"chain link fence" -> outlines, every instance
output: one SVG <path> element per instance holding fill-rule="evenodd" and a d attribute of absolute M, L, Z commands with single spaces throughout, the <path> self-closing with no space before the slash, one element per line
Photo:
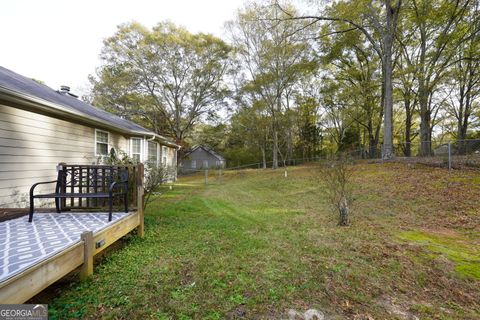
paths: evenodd
<path fill-rule="evenodd" d="M 388 161 L 394 161 L 412 163 L 417 163 L 439 167 L 443 167 L 451 169 L 457 168 L 480 168 L 480 139 L 465 139 L 467 140 L 434 141 L 394 143 L 394 150 L 395 158 Z M 384 152 L 383 146 L 371 148 L 360 148 L 347 150 L 346 153 L 355 159 L 366 159 L 382 161 Z"/>
<path fill-rule="evenodd" d="M 424 164 L 441 167 L 445 167 L 450 169 L 457 168 L 480 168 L 480 139 L 468 139 L 466 140 L 438 141 L 429 141 L 414 143 L 405 143 L 395 145 L 395 153 L 397 160 Z"/>
<path fill-rule="evenodd" d="M 354 159 L 379 162 L 392 161 L 426 165 L 451 169 L 473 168 L 480 169 L 480 139 L 468 139 L 466 140 L 438 141 L 400 143 L 394 144 L 395 159 L 389 160 L 383 160 L 383 147 L 369 148 L 351 148 L 342 152 Z M 205 183 L 222 182 L 224 171 L 237 171 L 245 169 L 257 169 L 272 168 L 273 161 L 266 162 L 259 162 L 232 167 L 224 168 L 220 167 L 183 170 L 177 174 L 180 176 L 200 174 L 204 175 Z M 298 158 L 292 158 L 278 161 L 278 168 L 281 168 L 326 160 L 335 156 L 335 153 L 324 153 L 323 156 Z"/>

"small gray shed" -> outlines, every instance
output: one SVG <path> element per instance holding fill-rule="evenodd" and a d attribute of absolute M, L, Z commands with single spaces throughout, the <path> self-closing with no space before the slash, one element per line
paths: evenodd
<path fill-rule="evenodd" d="M 226 163 L 224 157 L 219 154 L 210 148 L 205 146 L 200 145 L 196 145 L 190 150 L 186 153 L 180 165 L 182 172 L 186 172 L 198 170 L 209 169 L 213 169 L 224 168 Z"/>

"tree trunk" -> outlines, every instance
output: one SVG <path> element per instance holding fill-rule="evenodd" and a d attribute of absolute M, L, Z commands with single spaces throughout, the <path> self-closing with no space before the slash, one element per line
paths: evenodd
<path fill-rule="evenodd" d="M 466 154 L 468 150 L 467 149 L 467 144 L 465 140 L 467 139 L 467 132 L 469 124 L 469 120 L 472 112 L 472 94 L 472 90 L 474 90 L 474 82 L 475 73 L 474 68 L 471 61 L 468 61 L 465 67 L 466 71 L 465 76 L 464 83 L 460 83 L 459 94 L 460 94 L 459 103 L 459 108 L 457 116 L 457 138 L 458 150 L 460 154 Z"/>
<path fill-rule="evenodd" d="M 404 155 L 407 157 L 411 157 L 411 135 L 412 119 L 412 115 L 409 109 L 406 109 L 405 131 L 405 142 Z"/>
<path fill-rule="evenodd" d="M 458 115 L 457 122 L 457 141 L 459 154 L 465 154 L 466 150 L 464 141 L 466 136 L 466 127 L 464 124 L 464 116 L 466 112 L 464 112 L 465 90 L 465 86 L 462 82 L 460 85 L 459 96 L 460 94 L 459 101 Z"/>
<path fill-rule="evenodd" d="M 420 150 L 420 156 L 427 156 L 431 155 L 430 127 L 431 113 L 429 109 L 429 95 L 427 81 L 425 78 L 426 68 L 426 61 L 427 43 L 426 45 L 427 38 L 425 30 L 425 26 L 421 24 L 419 29 L 420 33 L 420 64 L 418 82 L 418 94 L 420 113 L 420 139 L 421 143 Z"/>
<path fill-rule="evenodd" d="M 421 122 L 420 125 L 420 139 L 421 143 L 420 154 L 422 156 L 427 156 L 431 155 L 431 138 L 430 131 L 431 113 L 429 109 L 428 98 L 428 93 L 423 80 L 419 80 L 419 87 L 418 92 L 419 96 L 420 118 Z"/>
<path fill-rule="evenodd" d="M 277 169 L 278 167 L 278 133 L 275 125 L 274 124 L 273 137 L 273 146 L 272 165 L 272 169 Z"/>
<path fill-rule="evenodd" d="M 404 156 L 409 157 L 411 157 L 411 134 L 412 122 L 413 112 L 409 95 L 411 91 L 407 91 L 404 100 L 404 105 L 406 117 L 405 122 L 405 141 L 404 152 Z"/>
<path fill-rule="evenodd" d="M 263 169 L 266 169 L 267 168 L 266 155 L 265 148 L 263 147 L 261 147 L 262 159 L 263 165 Z"/>
<path fill-rule="evenodd" d="M 374 159 L 372 158 L 376 158 L 377 144 L 377 142 L 373 134 L 369 132 L 369 158 Z"/>
<path fill-rule="evenodd" d="M 384 159 L 390 159 L 394 158 L 393 141 L 393 98 L 392 75 L 393 68 L 392 63 L 392 39 L 390 38 L 388 39 L 389 44 L 385 44 L 385 56 L 384 54 L 385 64 L 384 68 L 385 76 L 385 94 L 384 117 L 383 158 Z"/>
<path fill-rule="evenodd" d="M 420 150 L 420 156 L 427 156 L 431 155 L 431 138 L 430 131 L 431 113 L 429 107 L 428 98 L 429 94 L 425 82 L 424 76 L 421 74 L 419 78 L 418 93 L 420 113 L 420 121 L 421 119 L 420 128 L 420 139 L 421 143 Z M 419 72 L 422 73 L 422 71 Z"/>
<path fill-rule="evenodd" d="M 273 148 L 272 165 L 272 169 L 277 169 L 278 167 L 278 155 L 279 151 L 278 146 L 278 123 L 277 114 L 280 114 L 281 110 L 281 94 L 277 92 L 276 103 L 276 110 L 274 106 L 274 110 L 272 114 L 273 116 Z"/>
<path fill-rule="evenodd" d="M 401 2 L 401 0 L 399 0 L 397 8 L 392 7 L 392 1 L 385 1 L 386 19 L 386 29 L 383 36 L 383 63 L 385 99 L 384 110 L 384 126 L 383 149 L 383 159 L 390 159 L 394 158 L 393 139 L 393 87 L 392 82 L 393 72 L 392 53 L 393 45 L 396 29 L 396 20 L 399 13 Z"/>
<path fill-rule="evenodd" d="M 290 164 L 291 164 L 291 160 L 293 156 L 293 139 L 291 131 L 293 126 L 290 122 L 288 130 L 287 143 L 287 150 L 286 161 Z"/>
<path fill-rule="evenodd" d="M 349 223 L 349 212 L 348 203 L 346 198 L 345 195 L 342 195 L 342 197 L 340 201 L 339 210 L 339 225 L 342 226 L 347 226 Z"/>

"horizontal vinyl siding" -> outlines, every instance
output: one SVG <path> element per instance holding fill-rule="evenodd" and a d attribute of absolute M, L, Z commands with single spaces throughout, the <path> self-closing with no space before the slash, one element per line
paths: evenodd
<path fill-rule="evenodd" d="M 95 144 L 95 129 L 90 127 L 18 109 L 0 104 L 0 208 L 13 207 L 27 207 L 28 193 L 32 184 L 42 181 L 55 180 L 57 176 L 56 165 L 60 162 L 75 164 L 94 164 L 97 160 L 94 154 Z M 128 138 L 110 132 L 110 146 L 128 152 Z M 41 192 L 53 192 L 55 184 L 39 186 L 37 190 Z M 39 200 L 38 205 L 42 205 Z"/>
<path fill-rule="evenodd" d="M 170 147 L 168 147 L 167 151 L 168 149 L 167 163 L 169 166 L 176 167 L 175 158 L 175 149 Z"/>
<path fill-rule="evenodd" d="M 110 132 L 109 135 L 109 142 L 110 148 L 113 147 L 118 151 L 121 151 L 128 155 L 130 154 L 129 149 L 129 138 L 125 138 L 124 136 L 116 134 L 114 134 Z"/>
<path fill-rule="evenodd" d="M 87 145 L 86 141 L 82 142 L 76 142 L 75 146 L 72 145 L 72 141 L 68 141 L 64 139 L 47 139 L 38 136 L 32 135 L 32 137 L 27 140 L 19 138 L 0 138 L 0 146 L 5 147 L 10 147 L 24 149 L 30 149 L 34 150 L 38 149 L 43 150 L 63 150 L 74 151 L 87 152 L 87 153 L 92 151 L 92 144 L 90 140 Z M 1 128 L 0 130 L 0 136 L 1 134 Z"/>

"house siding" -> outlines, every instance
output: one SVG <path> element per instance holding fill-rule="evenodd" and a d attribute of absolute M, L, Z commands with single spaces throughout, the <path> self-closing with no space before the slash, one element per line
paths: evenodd
<path fill-rule="evenodd" d="M 176 165 L 176 149 L 168 146 L 163 146 L 162 144 L 161 148 L 162 147 L 161 155 L 162 157 L 165 156 L 166 158 L 166 166 L 169 167 L 175 167 Z M 165 154 L 162 152 L 166 151 L 166 153 Z"/>
<path fill-rule="evenodd" d="M 55 180 L 57 176 L 56 165 L 61 162 L 80 164 L 91 164 L 96 162 L 98 158 L 94 155 L 95 145 L 95 128 L 50 117 L 0 104 L 0 208 L 13 208 L 26 207 L 29 189 L 35 182 Z M 113 147 L 128 152 L 128 139 L 118 134 L 109 132 L 109 148 Z M 38 186 L 38 191 L 52 190 L 52 185 Z"/>

